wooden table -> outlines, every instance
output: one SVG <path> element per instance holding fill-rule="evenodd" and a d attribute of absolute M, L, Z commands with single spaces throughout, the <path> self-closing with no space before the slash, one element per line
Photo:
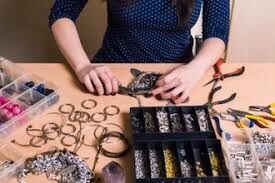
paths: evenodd
<path fill-rule="evenodd" d="M 84 88 L 79 83 L 68 67 L 62 64 L 19 64 L 28 72 L 33 73 L 53 82 L 60 87 L 59 93 L 61 97 L 59 103 L 26 125 L 32 124 L 35 127 L 40 127 L 44 124 L 51 121 L 53 117 L 46 114 L 50 112 L 57 112 L 57 108 L 62 104 L 67 103 L 71 103 L 79 107 L 82 100 L 91 98 L 98 101 L 98 107 L 93 111 L 101 111 L 106 105 L 115 105 L 119 106 L 121 111 L 120 115 L 109 117 L 107 122 L 113 122 L 121 125 L 125 132 L 127 137 L 131 140 L 131 133 L 129 119 L 129 107 L 138 106 L 136 99 L 126 96 L 121 95 L 111 96 L 95 96 L 86 92 Z M 240 64 L 225 64 L 222 71 L 226 72 L 234 70 L 242 65 L 246 65 L 246 71 L 244 75 L 238 78 L 232 78 L 228 79 L 222 83 L 223 89 L 215 95 L 215 99 L 222 99 L 228 96 L 233 92 L 237 92 L 237 98 L 229 104 L 218 106 L 215 109 L 222 111 L 229 107 L 246 110 L 249 105 L 254 104 L 268 104 L 275 100 L 275 86 L 274 82 L 275 76 L 275 64 L 253 64 L 244 63 Z M 122 84 L 125 85 L 132 79 L 129 69 L 133 67 L 143 70 L 165 72 L 177 66 L 173 64 L 111 64 L 109 66 L 118 77 Z M 193 91 L 190 97 L 190 101 L 187 105 L 198 105 L 203 104 L 207 101 L 207 97 L 211 86 L 206 87 L 202 87 L 205 82 L 212 78 L 213 71 L 211 69 Z M 114 160 L 120 163 L 127 171 L 127 183 L 134 182 L 134 170 L 131 152 L 127 156 Z M 16 147 L 27 157 L 31 157 L 37 153 L 47 151 L 50 147 L 54 145 L 62 147 L 58 140 L 50 142 L 41 148 L 25 147 Z M 10 143 L 10 139 L 16 139 L 23 143 L 27 143 L 29 138 L 24 131 L 26 126 L 19 129 L 6 138 L 5 142 Z M 85 147 L 79 150 L 79 155 L 83 157 L 91 157 L 87 161 L 90 166 L 93 164 L 93 160 L 96 151 L 93 148 Z M 159 101 L 151 97 L 152 98 L 142 98 L 142 105 L 147 106 L 163 106 L 168 103 L 165 101 Z M 96 172 L 100 174 L 101 170 L 111 159 L 100 156 L 99 161 L 96 167 Z M 225 129 L 237 135 L 238 130 L 234 123 L 224 122 Z M 28 182 L 47 182 L 45 176 L 28 176 Z M 56 116 L 54 120 L 59 120 Z M 11 182 L 16 182 L 16 180 L 11 180 Z"/>

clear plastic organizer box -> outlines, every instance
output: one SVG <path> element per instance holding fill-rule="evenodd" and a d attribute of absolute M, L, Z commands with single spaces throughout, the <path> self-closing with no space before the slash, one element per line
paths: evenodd
<path fill-rule="evenodd" d="M 0 138 L 6 137 L 10 134 L 16 129 L 26 123 L 32 120 L 36 115 L 40 114 L 53 105 L 58 102 L 59 98 L 58 91 L 57 93 L 58 88 L 56 85 L 39 77 L 32 74 L 27 74 L 24 70 L 13 63 L 1 57 L 0 58 Z"/>
<path fill-rule="evenodd" d="M 226 143 L 226 148 L 224 148 L 227 160 L 229 165 L 230 173 L 232 178 L 232 182 L 237 183 L 242 183 L 246 182 L 253 183 L 275 183 L 275 144 L 269 143 L 259 143 L 254 141 L 252 137 L 252 133 L 259 132 L 262 134 L 267 134 L 271 136 L 275 141 L 275 133 L 274 129 L 270 129 L 262 130 L 258 130 L 242 130 L 239 132 L 244 134 L 246 139 L 245 138 L 246 143 L 235 141 Z"/>
<path fill-rule="evenodd" d="M 0 182 L 6 183 L 10 181 L 11 178 L 16 177 L 22 166 L 24 162 L 24 156 L 13 146 L 9 144 L 4 144 L 0 142 L 0 159 L 1 165 L 5 162 L 10 161 L 8 162 L 12 162 L 4 168 L 5 167 L 1 166 L 0 171 Z"/>

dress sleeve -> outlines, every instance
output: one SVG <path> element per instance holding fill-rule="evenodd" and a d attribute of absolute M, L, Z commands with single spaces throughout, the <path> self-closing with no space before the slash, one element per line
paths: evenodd
<path fill-rule="evenodd" d="M 204 0 L 203 13 L 203 38 L 204 40 L 208 38 L 215 37 L 220 39 L 224 41 L 226 45 L 228 41 L 229 27 L 230 5 L 230 4 L 229 0 Z"/>
<path fill-rule="evenodd" d="M 82 10 L 85 6 L 88 0 L 55 0 L 55 2 L 53 6 L 50 11 L 49 17 L 49 26 L 53 26 L 51 25 L 57 20 L 61 18 L 68 18 L 75 22 Z"/>

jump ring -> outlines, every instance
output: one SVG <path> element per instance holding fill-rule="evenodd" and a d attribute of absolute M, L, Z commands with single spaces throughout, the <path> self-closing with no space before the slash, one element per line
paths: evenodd
<path fill-rule="evenodd" d="M 97 101 L 96 101 L 92 99 L 87 99 L 83 101 L 82 100 L 81 106 L 82 108 L 87 109 L 91 109 L 96 107 L 97 105 Z M 93 104 L 92 106 L 87 106 L 87 104 L 85 103 L 89 102 Z"/>
<path fill-rule="evenodd" d="M 118 106 L 112 105 L 108 105 L 110 106 L 106 106 L 103 110 L 104 113 L 110 116 L 116 115 L 120 113 L 120 108 Z M 115 109 L 115 112 L 111 113 L 112 112 L 108 112 L 108 108 L 109 110 L 111 108 Z"/>
<path fill-rule="evenodd" d="M 68 114 L 72 113 L 75 109 L 75 106 L 72 104 L 66 103 L 68 104 L 64 104 L 62 105 L 58 108 L 59 112 L 63 113 L 64 114 Z M 71 111 L 65 111 L 64 112 L 63 107 L 67 106 L 71 107 Z"/>
<path fill-rule="evenodd" d="M 102 112 L 97 112 L 91 115 L 91 119 L 93 122 L 100 123 L 107 120 L 107 114 Z M 95 116 L 103 116 L 103 118 L 98 120 L 98 118 L 97 120 Z"/>

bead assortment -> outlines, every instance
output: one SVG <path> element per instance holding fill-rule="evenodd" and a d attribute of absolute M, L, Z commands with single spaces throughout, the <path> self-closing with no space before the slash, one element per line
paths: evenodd
<path fill-rule="evenodd" d="M 233 163 L 233 164 L 235 171 L 235 175 L 238 182 L 243 183 L 256 183 L 258 178 L 258 175 L 256 166 L 254 160 L 252 156 L 251 150 L 249 145 L 245 144 L 231 144 L 229 147 L 230 154 L 230 158 Z"/>
<path fill-rule="evenodd" d="M 163 162 L 160 149 L 157 148 L 156 145 L 150 144 L 148 146 L 149 161 L 150 167 L 151 178 L 159 178 L 164 176 Z"/>
<path fill-rule="evenodd" d="M 173 133 L 199 132 L 212 133 L 211 136 L 215 137 L 214 131 L 208 114 L 206 111 L 206 107 L 202 106 L 203 107 L 148 107 L 141 110 L 138 108 L 131 108 L 131 119 L 133 130 L 135 134 L 161 133 L 170 133 L 175 132 Z M 198 135 L 200 139 L 203 136 Z"/>
<path fill-rule="evenodd" d="M 275 144 L 275 136 L 274 138 L 271 134 L 267 133 L 261 133 L 257 131 L 255 132 L 253 132 L 252 135 L 253 142 L 256 144 L 266 143 L 271 144 Z"/>
<path fill-rule="evenodd" d="M 203 109 L 200 109 L 196 110 L 196 113 L 197 117 L 200 130 L 201 131 L 209 131 L 208 121 L 206 113 Z"/>
<path fill-rule="evenodd" d="M 165 144 L 163 147 L 164 161 L 165 161 L 166 177 L 169 178 L 173 178 L 177 177 L 178 171 L 178 169 L 176 163 L 176 157 L 173 150 L 172 151 L 172 147 L 169 147 L 169 146 Z"/>
<path fill-rule="evenodd" d="M 149 112 L 144 112 L 144 116 L 145 130 L 147 132 L 155 132 L 157 128 L 155 122 L 153 118 L 153 115 Z"/>
<path fill-rule="evenodd" d="M 29 173 L 35 175 L 39 175 L 45 173 L 49 181 L 51 181 L 71 183 L 75 182 L 80 183 L 85 183 L 89 182 L 90 183 L 94 182 L 95 174 L 89 167 L 84 160 L 75 154 L 69 151 L 65 150 L 58 150 L 54 151 L 50 151 L 40 154 L 39 154 L 32 158 L 26 160 L 24 168 L 18 175 L 18 183 L 26 183 L 25 179 Z"/>
<path fill-rule="evenodd" d="M 187 159 L 187 155 L 185 150 L 186 149 L 182 148 L 178 150 L 179 154 L 180 161 L 181 173 L 183 177 L 192 177 L 193 175 L 192 171 L 192 167 L 190 163 L 189 163 Z"/>
<path fill-rule="evenodd" d="M 183 182 L 189 178 L 203 178 L 209 176 L 218 177 L 227 175 L 226 167 L 223 160 L 218 153 L 222 150 L 218 141 L 211 141 L 212 145 L 207 145 L 209 153 L 205 153 L 207 149 L 202 150 L 195 147 L 193 147 L 192 143 L 196 146 L 203 146 L 209 142 L 200 140 L 195 142 L 190 141 L 164 142 L 145 143 L 143 142 L 138 143 L 134 151 L 135 162 L 135 166 L 136 178 L 142 182 L 143 179 L 151 180 L 162 179 L 164 183 L 165 178 L 175 179 L 182 178 Z M 208 161 L 207 155 L 211 156 Z M 227 179 L 223 179 L 227 182 Z"/>
<path fill-rule="evenodd" d="M 184 182 L 188 183 L 199 182 L 220 182 L 229 183 L 229 178 L 226 167 L 224 158 L 219 140 L 214 140 L 216 138 L 207 108 L 207 106 L 169 106 L 165 107 L 135 107 L 130 109 L 130 117 L 133 134 L 135 169 L 136 179 L 136 183 L 163 182 L 161 183 L 171 182 Z M 204 124 L 199 124 L 200 122 Z"/>
<path fill-rule="evenodd" d="M 183 125 L 181 123 L 180 115 L 177 113 L 170 113 L 170 117 L 172 132 L 179 132 L 183 131 Z"/>
<path fill-rule="evenodd" d="M 169 123 L 168 114 L 165 110 L 159 110 L 156 115 L 157 115 L 158 124 L 159 128 L 159 132 L 164 133 L 169 133 L 170 131 Z"/>
<path fill-rule="evenodd" d="M 135 165 L 135 169 L 136 177 L 137 179 L 141 179 L 148 178 L 149 176 L 149 172 L 148 161 L 146 156 L 146 152 L 145 154 L 144 150 L 143 150 L 138 149 L 134 151 Z"/>
<path fill-rule="evenodd" d="M 57 92 L 58 87 L 51 83 L 39 77 L 32 74 L 29 74 L 11 62 L 3 58 L 0 58 L 0 76 L 1 78 L 0 83 L 1 87 L 0 92 L 0 125 L 1 123 L 0 132 L 0 137 L 5 137 L 9 135 L 13 130 L 19 128 L 23 124 L 29 121 L 35 116 L 43 112 L 48 108 L 57 103 L 59 99 Z"/>

